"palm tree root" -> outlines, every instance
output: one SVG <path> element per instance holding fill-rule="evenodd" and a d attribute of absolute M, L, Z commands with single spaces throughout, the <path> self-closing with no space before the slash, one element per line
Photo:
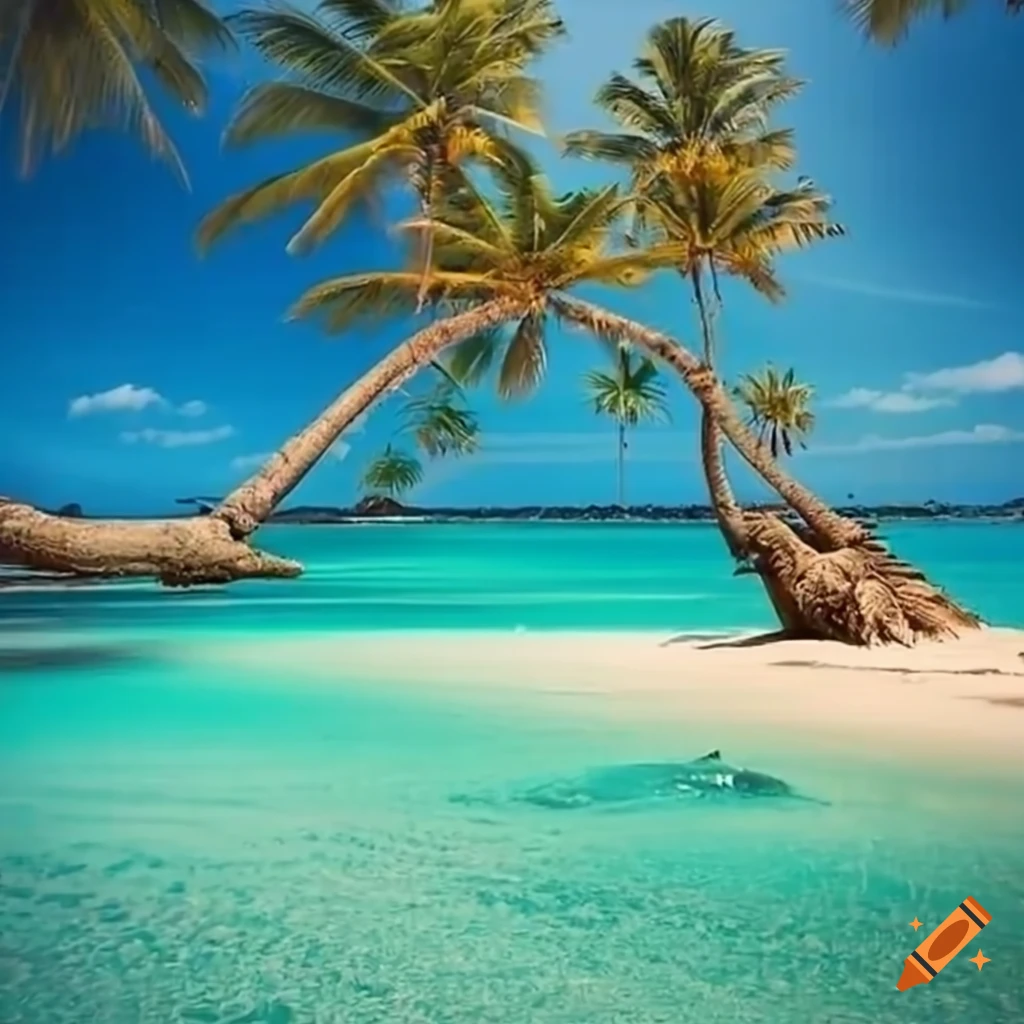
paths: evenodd
<path fill-rule="evenodd" d="M 895 643 L 910 646 L 920 639 L 939 639 L 958 636 L 962 630 L 980 627 L 980 618 L 961 607 L 931 583 L 919 571 L 891 555 L 878 540 L 836 550 L 821 550 L 808 529 L 789 525 L 774 514 L 743 512 L 743 548 L 755 571 L 761 576 L 786 636 L 839 640 L 854 645 Z"/>
<path fill-rule="evenodd" d="M 100 578 L 123 577 L 155 577 L 168 587 L 227 582 L 250 578 L 284 578 L 300 576 L 303 567 L 297 562 L 258 551 L 234 535 L 228 523 L 215 516 L 162 520 L 81 520 L 52 515 L 27 505 L 0 498 L 0 562 L 42 571 Z"/>

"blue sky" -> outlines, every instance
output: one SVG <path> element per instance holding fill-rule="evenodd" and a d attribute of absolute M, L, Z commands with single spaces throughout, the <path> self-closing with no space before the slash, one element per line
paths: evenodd
<path fill-rule="evenodd" d="M 819 424 L 808 452 L 794 460 L 799 476 L 833 500 L 1003 500 L 1024 492 L 1024 349 L 1020 279 L 1024 212 L 1015 190 L 1024 154 L 1018 80 L 1024 21 L 1003 18 L 1000 3 L 980 3 L 954 23 L 926 22 L 896 52 L 871 48 L 836 13 L 832 0 L 708 0 L 696 7 L 658 0 L 561 0 L 571 37 L 538 68 L 548 87 L 551 134 L 602 124 L 590 98 L 610 70 L 627 71 L 648 27 L 669 15 L 716 16 L 735 29 L 742 44 L 786 48 L 792 70 L 809 84 L 777 119 L 796 128 L 803 172 L 831 194 L 849 237 L 785 259 L 781 269 L 790 297 L 778 308 L 732 287 L 723 322 L 725 370 L 732 376 L 772 360 L 816 385 Z M 193 180 L 189 193 L 131 142 L 115 135 L 90 136 L 25 182 L 15 177 L 12 125 L 4 124 L 0 220 L 6 258 L 0 277 L 5 363 L 0 380 L 0 492 L 50 506 L 76 500 L 95 513 L 167 511 L 182 494 L 221 494 L 403 336 L 404 324 L 390 324 L 327 340 L 311 326 L 283 323 L 282 312 L 307 286 L 335 273 L 389 263 L 391 244 L 376 226 L 356 220 L 312 257 L 290 258 L 283 250 L 300 210 L 238 234 L 199 261 L 191 237 L 199 218 L 226 195 L 331 148 L 326 136 L 222 152 L 218 135 L 242 89 L 267 73 L 251 56 L 212 68 L 212 107 L 202 121 L 166 114 Z M 614 500 L 614 429 L 593 417 L 579 380 L 604 354 L 578 334 L 553 335 L 549 377 L 541 392 L 527 402 L 500 404 L 488 390 L 473 396 L 486 434 L 477 457 L 432 465 L 413 499 L 426 504 L 590 503 Z M 633 502 L 702 502 L 693 404 L 671 380 L 672 424 L 638 432 L 629 452 L 628 496 Z M 313 473 L 292 500 L 343 505 L 355 498 L 361 468 L 395 432 L 395 408 L 384 405 Z M 692 308 L 682 288 L 669 277 L 634 293 L 608 293 L 604 302 L 693 341 Z M 601 181 L 603 169 L 559 158 L 553 145 L 542 158 L 561 189 Z M 760 496 L 754 481 L 736 472 L 741 494 Z"/>

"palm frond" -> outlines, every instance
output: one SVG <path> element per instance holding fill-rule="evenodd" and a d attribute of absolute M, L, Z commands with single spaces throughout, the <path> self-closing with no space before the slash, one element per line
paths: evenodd
<path fill-rule="evenodd" d="M 507 399 L 521 397 L 531 392 L 544 376 L 547 364 L 547 353 L 544 335 L 544 318 L 542 313 L 529 313 L 520 321 L 505 351 L 498 378 L 498 391 L 500 396 Z"/>
<path fill-rule="evenodd" d="M 224 142 L 229 145 L 240 146 L 261 140 L 315 130 L 343 131 L 352 130 L 364 135 L 381 133 L 396 125 L 396 114 L 307 87 L 286 82 L 272 82 L 256 86 L 245 94 L 224 133 Z"/>
<path fill-rule="evenodd" d="M 414 456 L 393 447 L 389 443 L 381 455 L 372 461 L 364 473 L 361 482 L 363 487 L 372 494 L 389 496 L 395 498 L 414 487 L 422 480 L 423 468 L 420 462 Z"/>

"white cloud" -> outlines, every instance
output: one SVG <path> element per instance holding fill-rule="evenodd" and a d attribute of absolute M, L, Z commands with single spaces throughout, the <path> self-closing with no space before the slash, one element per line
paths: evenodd
<path fill-rule="evenodd" d="M 1009 351 L 995 358 L 957 367 L 946 368 L 928 373 L 907 373 L 906 388 L 921 391 L 947 391 L 960 394 L 1001 392 L 1024 388 L 1024 353 Z"/>
<path fill-rule="evenodd" d="M 807 283 L 828 289 L 877 298 L 913 304 L 971 309 L 990 309 L 994 307 L 989 303 L 964 296 L 946 293 L 914 289 L 895 288 L 872 283 L 846 279 L 803 276 L 799 278 Z"/>
<path fill-rule="evenodd" d="M 205 415 L 208 410 L 207 404 L 200 400 L 190 400 L 178 407 L 177 411 L 179 415 L 191 418 L 197 418 Z"/>
<path fill-rule="evenodd" d="M 972 445 L 1019 443 L 1024 442 L 1024 432 L 996 424 L 979 424 L 968 430 L 951 430 L 925 435 L 890 438 L 874 435 L 867 435 L 852 444 L 817 445 L 806 454 L 853 454 L 869 452 Z"/>
<path fill-rule="evenodd" d="M 102 412 L 125 411 L 140 411 L 152 406 L 163 407 L 167 401 L 156 391 L 149 387 L 138 387 L 129 382 L 104 392 L 78 396 L 69 403 L 68 415 L 73 418 Z"/>
<path fill-rule="evenodd" d="M 174 448 L 192 446 L 200 446 L 218 442 L 234 435 L 234 428 L 229 425 L 203 430 L 194 430 L 188 431 L 147 428 L 136 431 L 127 431 L 120 433 L 121 440 L 126 443 L 142 443 L 164 448 Z"/>
<path fill-rule="evenodd" d="M 916 395 L 909 391 L 887 392 L 864 388 L 854 388 L 844 394 L 827 402 L 827 405 L 838 408 L 864 408 L 878 412 L 899 414 L 924 412 L 939 407 L 956 405 L 952 399 Z"/>

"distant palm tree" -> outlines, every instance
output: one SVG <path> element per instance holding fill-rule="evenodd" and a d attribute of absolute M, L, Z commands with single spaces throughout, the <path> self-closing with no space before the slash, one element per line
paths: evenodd
<path fill-rule="evenodd" d="M 938 12 L 946 19 L 958 13 L 967 6 L 968 0 L 843 0 L 843 7 L 872 40 L 883 44 L 894 45 L 906 35 L 911 23 L 924 16 Z M 1024 0 L 1002 0 L 1008 13 L 1016 14 L 1024 9 Z"/>
<path fill-rule="evenodd" d="M 388 444 L 381 455 L 374 459 L 363 475 L 361 483 L 370 496 L 377 497 L 385 496 L 395 499 L 418 484 L 422 480 L 423 468 L 418 458 Z"/>
<path fill-rule="evenodd" d="M 794 439 L 803 448 L 807 448 L 803 439 L 814 429 L 815 417 L 808 407 L 813 391 L 810 385 L 797 382 L 792 367 L 782 375 L 771 365 L 759 373 L 745 375 L 734 391 L 735 396 L 746 405 L 750 413 L 748 422 L 756 429 L 761 443 L 767 443 L 773 456 L 777 459 L 781 449 L 788 455 L 792 455 Z"/>
<path fill-rule="evenodd" d="M 596 413 L 610 417 L 616 422 L 618 435 L 617 456 L 617 504 L 625 508 L 625 490 L 624 467 L 627 446 L 626 433 L 628 428 L 637 426 L 641 422 L 668 418 L 668 409 L 665 399 L 665 389 L 657 382 L 658 371 L 653 361 L 645 357 L 634 363 L 631 345 L 621 343 L 616 346 L 614 372 L 592 370 L 585 377 L 586 388 Z"/>
<path fill-rule="evenodd" d="M 148 70 L 166 93 L 192 113 L 204 110 L 208 93 L 193 56 L 204 47 L 230 45 L 231 33 L 203 0 L 0 0 L 0 110 L 10 91 L 20 96 L 22 111 L 20 135 L 22 172 L 28 175 L 46 152 L 60 153 L 81 132 L 100 127 L 126 127 L 138 135 L 151 153 L 165 160 L 187 181 L 179 154 L 150 105 L 136 68 Z"/>

